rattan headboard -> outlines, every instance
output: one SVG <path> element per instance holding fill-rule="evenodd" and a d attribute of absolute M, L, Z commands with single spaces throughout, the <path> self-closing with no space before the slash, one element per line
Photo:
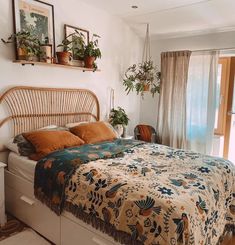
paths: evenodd
<path fill-rule="evenodd" d="M 0 98 L 0 104 L 7 105 L 7 111 L 8 115 L 0 121 L 0 128 L 6 123 L 12 121 L 13 125 L 13 131 L 14 135 L 46 126 L 54 124 L 59 126 L 63 126 L 67 123 L 73 122 L 99 120 L 99 114 L 100 112 L 98 99 L 94 93 L 88 90 L 84 89 L 51 88 L 28 87 L 22 86 L 14 87 L 6 91 Z"/>

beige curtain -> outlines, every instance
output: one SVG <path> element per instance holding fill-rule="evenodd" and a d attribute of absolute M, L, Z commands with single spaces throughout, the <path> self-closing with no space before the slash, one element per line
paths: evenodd
<path fill-rule="evenodd" d="M 188 74 L 189 63 L 191 51 L 178 51 L 176 52 L 165 52 L 161 54 L 161 88 L 159 105 L 158 120 L 157 124 L 158 132 L 158 136 L 160 143 L 176 148 L 186 148 L 186 94 Z"/>

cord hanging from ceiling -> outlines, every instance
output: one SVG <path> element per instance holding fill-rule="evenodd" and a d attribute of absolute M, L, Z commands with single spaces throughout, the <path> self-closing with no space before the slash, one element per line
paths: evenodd
<path fill-rule="evenodd" d="M 130 92 L 135 90 L 138 94 L 136 95 L 141 94 L 142 97 L 144 97 L 144 92 L 149 92 L 153 95 L 160 92 L 160 73 L 154 63 L 151 59 L 151 50 L 150 33 L 149 22 L 147 25 L 142 58 L 142 62 L 140 63 L 134 64 L 127 69 L 125 73 L 125 76 L 123 80 L 123 84 L 125 87 L 125 91 L 126 91 L 128 95 Z"/>
<path fill-rule="evenodd" d="M 142 60 L 142 62 L 149 61 L 151 59 L 151 55 L 150 38 L 149 23 L 147 24 L 146 33 L 144 45 Z"/>

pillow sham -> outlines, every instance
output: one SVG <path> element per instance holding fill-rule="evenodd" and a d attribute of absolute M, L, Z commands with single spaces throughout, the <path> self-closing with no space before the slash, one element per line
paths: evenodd
<path fill-rule="evenodd" d="M 79 146 L 85 143 L 84 142 L 84 141 L 78 137 L 74 135 L 68 131 L 35 131 L 33 132 L 23 133 L 22 135 L 35 147 L 36 153 L 30 154 L 29 157 L 32 160 L 39 160 L 50 153 L 54 151 L 75 146 Z"/>
<path fill-rule="evenodd" d="M 72 128 L 79 125 L 84 124 L 90 123 L 92 122 L 83 121 L 81 122 L 79 122 L 69 123 L 65 125 L 68 129 Z M 106 126 L 110 128 L 116 136 L 117 139 L 119 137 L 117 132 L 110 123 L 103 121 L 106 125 Z"/>
<path fill-rule="evenodd" d="M 111 141 L 117 138 L 115 134 L 105 123 L 101 121 L 102 122 L 95 122 L 80 124 L 70 129 L 71 132 L 79 137 L 83 140 L 86 142 L 84 143 L 90 144 L 97 143 L 105 141 Z"/>
<path fill-rule="evenodd" d="M 34 153 L 35 153 L 35 148 L 28 140 L 24 138 L 22 134 L 19 134 L 9 141 L 5 146 L 10 150 L 22 156 L 28 156 Z M 59 127 L 56 125 L 51 125 L 44 127 L 37 130 L 43 130 L 48 131 L 46 130 L 54 131 L 69 130 L 68 128 L 64 127 Z"/>

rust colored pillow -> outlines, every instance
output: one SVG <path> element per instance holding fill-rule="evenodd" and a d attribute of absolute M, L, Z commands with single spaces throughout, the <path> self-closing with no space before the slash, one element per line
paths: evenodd
<path fill-rule="evenodd" d="M 97 143 L 105 141 L 109 141 L 113 140 L 117 138 L 114 132 L 103 122 L 93 122 L 91 123 L 81 124 L 70 129 L 71 132 L 79 137 L 85 141 L 85 143 L 90 144 Z"/>
<path fill-rule="evenodd" d="M 30 155 L 29 158 L 33 160 L 39 160 L 50 153 L 54 151 L 70 147 L 77 146 L 84 144 L 84 141 L 78 137 L 74 135 L 68 131 L 32 131 L 34 132 L 23 133 L 23 135 L 27 140 L 33 144 L 36 150 L 36 153 Z"/>

